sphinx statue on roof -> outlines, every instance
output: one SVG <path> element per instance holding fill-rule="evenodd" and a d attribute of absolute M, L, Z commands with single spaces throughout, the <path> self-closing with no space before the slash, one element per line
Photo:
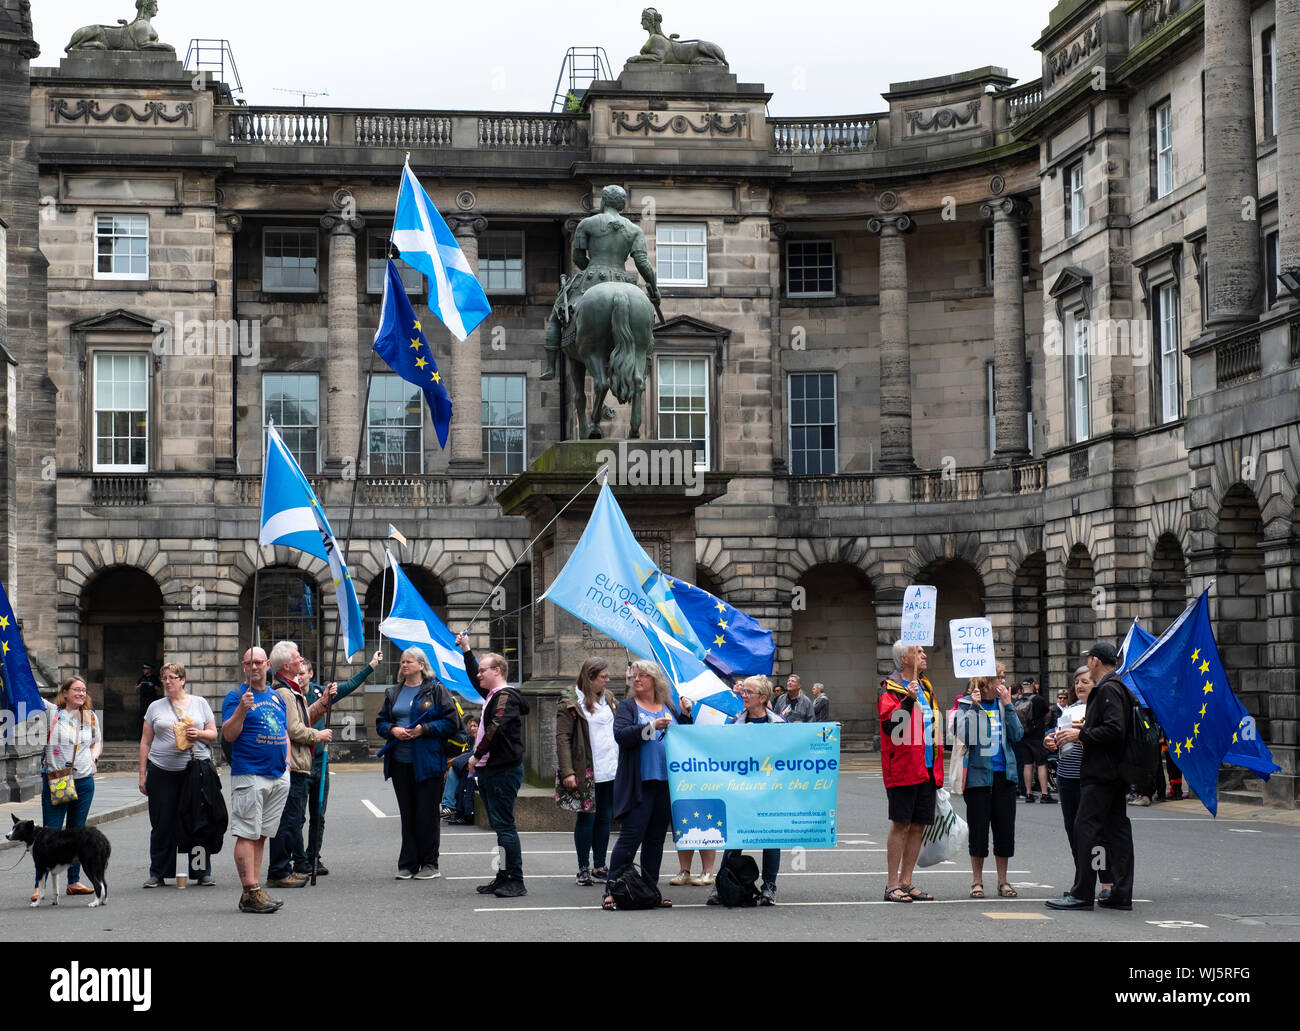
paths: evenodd
<path fill-rule="evenodd" d="M 135 0 L 137 16 L 131 23 L 119 18 L 117 25 L 94 24 L 82 27 L 75 32 L 64 50 L 71 54 L 77 51 L 142 51 L 175 53 L 175 48 L 160 41 L 158 34 L 152 25 L 152 18 L 158 14 L 157 0 Z"/>
<path fill-rule="evenodd" d="M 642 11 L 641 25 L 650 35 L 639 54 L 629 58 L 627 64 L 706 65 L 728 67 L 728 63 L 722 50 L 717 44 L 699 39 L 683 40 L 676 34 L 665 36 L 662 31 L 662 16 L 654 7 L 648 7 Z"/>

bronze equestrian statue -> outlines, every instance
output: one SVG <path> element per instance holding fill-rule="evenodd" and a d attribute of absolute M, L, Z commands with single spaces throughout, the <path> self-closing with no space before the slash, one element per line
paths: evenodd
<path fill-rule="evenodd" d="M 602 190 L 602 211 L 580 221 L 574 235 L 572 256 L 579 273 L 562 285 L 546 327 L 547 366 L 541 379 L 554 379 L 561 350 L 568 357 L 581 438 L 601 438 L 599 423 L 608 391 L 622 404 L 632 403 L 630 438 L 640 437 L 645 379 L 653 343 L 653 327 L 660 300 L 654 270 L 648 260 L 644 233 L 621 213 L 628 201 L 624 189 L 612 184 Z M 624 267 L 629 255 L 646 283 L 645 294 L 636 286 L 637 276 Z M 590 370 L 595 392 L 588 415 L 584 379 Z"/>

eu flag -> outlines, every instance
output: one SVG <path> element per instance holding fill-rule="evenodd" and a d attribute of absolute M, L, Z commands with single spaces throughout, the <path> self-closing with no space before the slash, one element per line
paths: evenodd
<path fill-rule="evenodd" d="M 774 661 L 774 645 L 771 632 L 760 625 L 757 621 L 701 588 L 683 581 L 665 577 L 673 597 L 699 640 L 706 648 L 706 661 L 727 676 L 771 675 Z"/>
<path fill-rule="evenodd" d="M 24 643 L 18 629 L 16 618 L 4 587 L 0 583 L 0 708 L 14 713 L 16 721 L 21 722 L 45 711 L 45 704 L 36 685 Z"/>
<path fill-rule="evenodd" d="M 1232 691 L 1217 652 L 1210 621 L 1207 595 L 1204 591 L 1159 639 L 1120 675 L 1129 688 L 1139 690 L 1164 730 L 1176 764 L 1211 814 L 1217 815 L 1217 785 L 1220 763 L 1243 766 L 1265 779 L 1280 769 L 1259 734 L 1254 719 Z"/>
<path fill-rule="evenodd" d="M 405 380 L 421 388 L 429 407 L 440 446 L 445 448 L 452 414 L 452 402 L 419 320 L 403 287 L 395 265 L 389 256 L 379 324 L 374 340 L 373 348 L 392 371 Z"/>

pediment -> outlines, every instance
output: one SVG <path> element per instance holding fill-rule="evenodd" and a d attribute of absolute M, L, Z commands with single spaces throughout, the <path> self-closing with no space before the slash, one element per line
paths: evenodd
<path fill-rule="evenodd" d="M 72 331 L 77 333 L 96 332 L 111 332 L 154 333 L 158 319 L 120 308 L 75 322 L 71 326 Z"/>
<path fill-rule="evenodd" d="M 729 338 L 732 330 L 688 315 L 679 315 L 668 319 L 662 324 L 654 326 L 654 336 L 662 336 L 708 338 L 713 340 Z"/>
<path fill-rule="evenodd" d="M 1076 266 L 1067 266 L 1057 277 L 1048 291 L 1049 297 L 1059 297 L 1077 290 L 1084 289 L 1091 290 L 1092 284 L 1092 275 L 1086 269 Z"/>

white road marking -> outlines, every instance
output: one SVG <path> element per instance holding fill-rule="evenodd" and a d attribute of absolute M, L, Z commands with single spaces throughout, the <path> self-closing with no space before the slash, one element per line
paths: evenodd
<path fill-rule="evenodd" d="M 368 799 L 361 799 L 361 803 L 370 811 L 373 816 L 380 819 L 393 818 L 397 818 L 397 814 L 390 815 L 383 812 Z"/>
<path fill-rule="evenodd" d="M 1254 829 L 1234 828 L 1228 828 L 1230 832 L 1241 833 L 1262 833 L 1262 831 Z"/>
<path fill-rule="evenodd" d="M 1148 920 L 1147 923 L 1164 929 L 1177 930 L 1192 928 L 1197 928 L 1206 929 L 1207 925 L 1190 921 L 1174 920 Z"/>
<path fill-rule="evenodd" d="M 474 913 L 500 913 L 598 910 L 600 905 L 577 906 L 519 907 L 507 906 L 475 908 Z M 882 906 L 898 906 L 898 903 L 879 901 L 862 900 L 860 901 L 825 901 L 793 902 L 779 901 L 775 909 L 802 907 Z M 987 900 L 956 899 L 958 900 L 937 900 L 927 903 L 913 903 L 923 907 L 943 904 L 968 905 L 987 905 Z M 706 908 L 706 903 L 692 903 L 684 904 L 675 902 L 671 909 L 698 908 Z M 1005 904 L 1013 904 L 1019 902 L 1041 904 L 1045 899 L 1009 899 L 1000 901 Z M 1145 902 L 1150 900 L 1133 900 Z"/>

